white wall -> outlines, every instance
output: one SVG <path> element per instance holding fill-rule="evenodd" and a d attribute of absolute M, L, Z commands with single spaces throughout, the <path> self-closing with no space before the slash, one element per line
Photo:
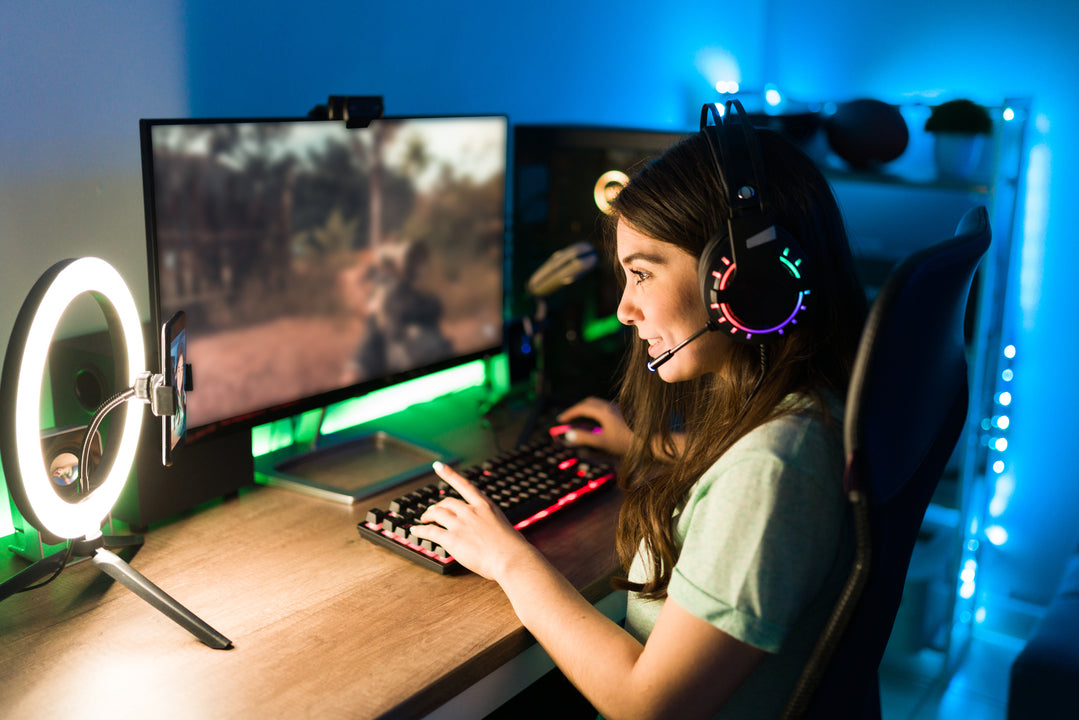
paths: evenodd
<path fill-rule="evenodd" d="M 0 348 L 5 348 L 10 328 L 27 290 L 43 269 L 61 259 L 94 252 L 118 267 L 129 281 L 141 311 L 149 312 L 137 120 L 148 113 L 185 114 L 187 110 L 183 36 L 179 4 L 134 2 L 82 3 L 47 0 L 30 3 L 5 3 L 0 6 L 0 154 L 0 238 L 5 281 L 0 286 Z"/>
<path fill-rule="evenodd" d="M 0 353 L 6 351 L 8 336 L 25 295 L 42 271 L 63 258 L 95 254 L 112 263 L 128 280 L 140 312 L 148 318 L 149 309 L 137 120 L 146 113 L 187 114 L 182 15 L 179 2 L 149 3 L 125 0 L 103 4 L 39 0 L 0 3 L 0 170 Z M 99 313 L 83 313 L 67 324 L 69 333 L 105 327 Z M 8 534 L 6 493 L 0 491 L 0 536 Z"/>

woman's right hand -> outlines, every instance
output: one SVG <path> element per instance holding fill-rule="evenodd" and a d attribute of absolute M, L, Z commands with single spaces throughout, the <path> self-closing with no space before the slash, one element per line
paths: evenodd
<path fill-rule="evenodd" d="M 619 456 L 623 455 L 628 451 L 632 438 L 632 432 L 624 420 L 617 404 L 595 397 L 589 397 L 568 408 L 558 416 L 559 422 L 567 423 L 584 418 L 599 424 L 600 432 L 587 432 L 571 429 L 561 437 L 568 444 L 592 447 L 612 455 Z"/>

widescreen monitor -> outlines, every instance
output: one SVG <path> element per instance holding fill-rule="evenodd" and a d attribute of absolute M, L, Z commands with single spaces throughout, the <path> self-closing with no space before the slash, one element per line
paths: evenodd
<path fill-rule="evenodd" d="M 180 311 L 186 312 L 188 361 L 194 374 L 187 410 L 188 443 L 224 430 L 244 428 L 332 403 L 414 376 L 502 351 L 507 120 L 504 116 L 391 118 L 376 120 L 367 128 L 348 129 L 343 122 L 305 119 L 147 120 L 140 121 L 153 323 Z"/>

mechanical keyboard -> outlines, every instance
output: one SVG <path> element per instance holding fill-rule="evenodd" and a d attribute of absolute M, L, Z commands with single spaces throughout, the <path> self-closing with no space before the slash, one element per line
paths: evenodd
<path fill-rule="evenodd" d="M 496 503 L 518 531 L 543 521 L 597 491 L 614 485 L 614 469 L 612 465 L 583 451 L 549 438 L 543 438 L 502 453 L 481 464 L 458 471 Z M 439 573 L 446 574 L 458 571 L 462 568 L 441 546 L 411 534 L 411 528 L 427 508 L 447 496 L 459 497 L 456 491 L 441 479 L 393 499 L 386 509 L 372 508 L 357 528 L 361 536 Z"/>

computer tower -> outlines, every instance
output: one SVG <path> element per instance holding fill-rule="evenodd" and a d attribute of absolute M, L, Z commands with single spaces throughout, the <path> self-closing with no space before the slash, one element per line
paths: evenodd
<path fill-rule="evenodd" d="M 603 252 L 607 235 L 614 228 L 600 206 L 616 194 L 623 180 L 683 137 L 679 132 L 606 127 L 516 124 L 513 144 L 512 229 L 507 295 L 511 318 L 533 317 L 538 303 L 526 290 L 529 277 L 556 251 L 583 240 L 601 251 L 595 270 L 544 299 L 547 307 L 543 349 L 547 376 L 553 393 L 570 401 L 587 394 L 612 395 L 627 336 L 615 319 L 621 288 L 614 262 Z"/>
<path fill-rule="evenodd" d="M 113 516 L 141 531 L 155 523 L 170 518 L 208 502 L 233 496 L 242 488 L 254 485 L 254 463 L 252 454 L 250 430 L 239 431 L 185 444 L 167 468 L 162 461 L 161 418 L 153 416 L 147 407 L 136 457 L 134 477 L 130 478 L 114 508 Z"/>

